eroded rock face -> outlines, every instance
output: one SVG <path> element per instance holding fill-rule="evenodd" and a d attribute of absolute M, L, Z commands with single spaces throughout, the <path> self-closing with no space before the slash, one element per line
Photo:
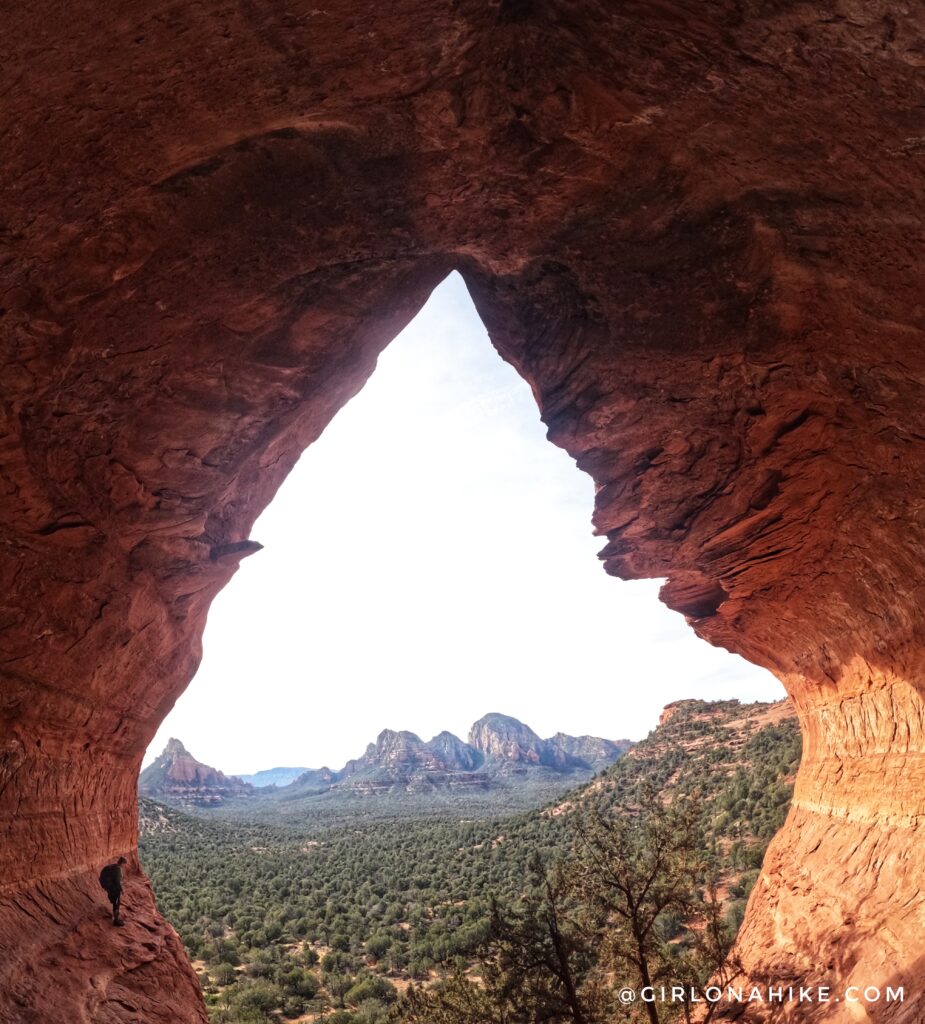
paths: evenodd
<path fill-rule="evenodd" d="M 518 770 L 526 767 L 541 766 L 560 771 L 585 770 L 599 770 L 614 761 L 633 744 L 628 740 L 613 741 L 591 736 L 576 737 L 560 732 L 547 739 L 542 739 L 528 726 L 516 718 L 498 713 L 488 713 L 473 724 L 468 735 L 468 748 L 479 753 L 489 767 L 503 772 L 507 768 Z"/>
<path fill-rule="evenodd" d="M 235 776 L 227 776 L 219 770 L 196 760 L 178 739 L 171 738 L 159 757 L 140 773 L 138 788 L 140 795 L 169 802 L 202 806 L 214 806 L 230 799 L 246 798 L 255 794 L 254 787 Z"/>
<path fill-rule="evenodd" d="M 547 744 L 528 726 L 516 719 L 502 714 L 491 713 L 484 716 L 472 725 L 468 735 L 468 743 L 489 761 L 521 763 L 532 765 L 547 764 L 551 767 L 565 766 L 567 760 L 563 750 L 547 750 Z"/>
<path fill-rule="evenodd" d="M 208 1024 L 200 987 L 177 934 L 159 915 L 150 886 L 134 859 L 123 875 L 124 928 L 117 928 L 112 924 L 111 907 L 97 880 L 97 872 L 76 872 L 54 882 L 42 881 L 21 888 L 14 899 L 6 898 L 0 906 L 0 933 L 4 942 L 0 973 L 1 998 L 0 1021 L 20 1024 L 39 1024 L 64 1019 L 80 1024 L 120 1024 L 139 1021 L 151 1024 Z M 33 916 L 33 929 L 22 928 L 23 911 Z"/>
<path fill-rule="evenodd" d="M 633 746 L 633 741 L 625 739 L 615 741 L 587 735 L 576 737 L 560 732 L 546 741 L 551 747 L 560 749 L 571 761 L 580 763 L 597 772 L 610 765 Z"/>
<path fill-rule="evenodd" d="M 99 930 L 82 960 L 60 935 L 83 919 L 99 864 L 135 847 L 135 786 L 142 751 L 196 667 L 206 608 L 254 545 L 249 528 L 295 460 L 372 371 L 378 354 L 452 267 L 462 270 L 497 348 L 531 383 L 550 433 L 598 483 L 594 518 L 611 574 L 668 578 L 662 596 L 704 636 L 778 672 L 796 703 L 807 741 L 793 808 L 752 898 L 738 952 L 748 977 L 908 984 L 903 1007 L 869 1007 L 871 1020 L 921 1021 L 923 900 L 922 508 L 923 454 L 922 163 L 925 13 L 882 0 L 620 3 L 568 0 L 308 5 L 290 0 L 189 4 L 76 1 L 66 19 L 46 0 L 3 11 L 0 231 L 0 409 L 0 667 L 0 802 L 5 818 L 0 863 L 0 1021 L 32 1021 L 133 1020 L 140 993 L 172 991 L 171 1021 L 201 1021 L 202 1010 L 176 947 L 141 966 L 122 956 L 119 935 Z M 40 991 L 15 949 L 67 964 L 67 986 Z M 803 1021 L 853 1021 L 845 1005 L 773 1011 Z M 148 902 L 153 943 L 172 941 Z"/>

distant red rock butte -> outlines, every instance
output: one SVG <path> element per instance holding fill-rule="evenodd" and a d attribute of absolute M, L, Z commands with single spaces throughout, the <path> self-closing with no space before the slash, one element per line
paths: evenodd
<path fill-rule="evenodd" d="M 235 776 L 226 776 L 223 772 L 200 762 L 187 751 L 182 742 L 175 738 L 171 738 L 163 751 L 155 761 L 141 772 L 139 779 L 139 794 L 155 799 L 166 798 L 171 801 L 206 806 L 220 804 L 229 799 L 248 797 L 255 794 L 255 787 Z"/>

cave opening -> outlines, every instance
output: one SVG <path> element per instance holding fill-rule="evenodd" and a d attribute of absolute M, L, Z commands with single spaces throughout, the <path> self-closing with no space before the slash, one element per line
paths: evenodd
<path fill-rule="evenodd" d="M 263 549 L 246 559 L 210 608 L 200 669 L 150 743 L 144 765 L 150 764 L 175 735 L 199 760 L 237 776 L 287 765 L 339 769 L 385 728 L 431 737 L 446 729 L 465 738 L 470 725 L 487 712 L 507 712 L 544 735 L 602 733 L 638 741 L 653 727 L 664 704 L 687 698 L 777 700 L 785 691 L 770 673 L 697 638 L 679 616 L 656 599 L 661 580 L 616 581 L 603 574 L 596 556 L 603 542 L 590 531 L 593 483 L 562 450 L 548 442 L 529 386 L 495 351 L 460 274 L 454 272 L 438 285 L 413 321 L 385 349 L 372 376 L 305 452 L 250 533 Z"/>
<path fill-rule="evenodd" d="M 366 826 L 368 809 L 383 793 L 357 790 L 366 806 L 331 810 L 329 769 L 336 773 L 384 729 L 410 731 L 426 741 L 446 730 L 467 741 L 471 724 L 491 711 L 509 714 L 545 738 L 558 734 L 639 740 L 657 723 L 663 705 L 684 699 L 774 701 L 785 694 L 768 672 L 697 638 L 681 616 L 657 601 L 662 580 L 616 581 L 602 573 L 588 521 L 594 487 L 564 451 L 549 443 L 530 388 L 494 349 L 459 273 L 439 284 L 414 320 L 386 347 L 365 387 L 343 407 L 301 458 L 249 534 L 263 547 L 245 560 L 210 610 L 202 666 L 148 748 L 148 769 L 176 736 L 188 747 L 180 753 L 259 789 L 248 795 L 196 777 L 166 794 L 166 802 L 195 816 L 217 817 L 250 856 L 281 857 L 259 829 L 275 824 L 335 830 L 345 813 Z M 159 849 L 158 830 L 189 827 L 140 801 L 142 865 L 154 884 L 161 912 L 178 928 L 212 1007 L 232 998 L 245 949 L 303 946 L 324 957 L 350 953 L 348 914 L 333 912 L 319 932 L 314 909 L 276 922 L 242 900 L 242 878 L 230 876 L 205 899 L 197 881 L 192 892 L 177 888 L 176 839 Z M 193 879 L 220 869 L 194 835 L 184 872 Z M 259 891 L 260 898 L 304 909 L 305 894 L 294 875 L 284 897 Z M 441 814 L 485 815 L 486 806 L 466 794 L 466 803 L 441 802 Z M 421 801 L 413 811 L 387 806 L 382 818 L 433 815 L 437 803 Z M 365 938 L 371 948 L 387 947 L 388 928 L 377 926 Z M 207 904 L 215 917 L 207 930 L 189 914 Z M 425 957 L 394 967 L 400 976 L 426 969 Z M 292 857 L 338 841 L 313 836 Z M 267 781 L 279 788 L 278 801 L 262 802 Z M 562 776 L 561 793 L 586 779 Z M 375 850 L 368 833 L 354 842 Z M 424 885 L 420 872 L 410 869 L 410 882 Z M 334 781 L 356 787 L 357 775 Z"/>

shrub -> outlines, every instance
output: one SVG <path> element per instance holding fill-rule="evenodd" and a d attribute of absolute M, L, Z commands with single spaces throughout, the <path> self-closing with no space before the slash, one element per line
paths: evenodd
<path fill-rule="evenodd" d="M 344 995 L 344 1001 L 354 1007 L 367 1000 L 374 999 L 383 1002 L 393 1002 L 397 996 L 395 987 L 386 979 L 381 977 L 371 975 L 358 980 Z"/>

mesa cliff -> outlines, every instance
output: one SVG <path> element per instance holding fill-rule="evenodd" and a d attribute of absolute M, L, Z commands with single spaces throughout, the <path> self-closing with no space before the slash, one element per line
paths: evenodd
<path fill-rule="evenodd" d="M 119 929 L 84 934 L 100 863 L 136 848 L 136 786 L 142 753 L 196 669 L 208 606 L 242 559 L 260 549 L 250 527 L 296 460 L 373 371 L 378 355 L 452 268 L 462 272 L 496 348 L 530 383 L 552 440 L 596 481 L 594 519 L 606 572 L 626 578 L 666 578 L 661 597 L 703 637 L 774 671 L 789 690 L 803 728 L 804 754 L 787 823 L 771 845 L 735 951 L 746 978 L 807 984 L 906 985 L 903 1005 L 869 1008 L 870 1020 L 914 1024 L 925 1017 L 921 936 L 925 924 L 923 584 L 925 447 L 923 269 L 924 10 L 881 0 L 794 2 L 536 0 L 324 5 L 256 0 L 241 5 L 77 1 L 67 9 L 41 0 L 3 10 L 0 223 L 0 581 L 0 815 L 0 1022 L 203 1020 L 203 1008 L 183 954 L 139 878 L 146 937 L 128 953 Z M 856 1017 L 847 1006 L 771 1008 L 773 1019 L 844 1024 Z"/>
<path fill-rule="evenodd" d="M 185 804 L 208 806 L 219 804 L 227 800 L 251 797 L 256 793 L 254 787 L 235 776 L 227 776 L 222 772 L 195 759 L 179 740 L 171 738 L 163 751 L 155 761 L 142 771 L 139 777 L 139 793 L 145 796 Z"/>
<path fill-rule="evenodd" d="M 308 811 L 312 797 L 327 795 L 332 797 L 470 790 L 516 789 L 522 781 L 524 800 L 540 803 L 574 786 L 609 765 L 633 745 L 631 741 L 559 734 L 542 740 L 531 728 L 513 717 L 493 713 L 484 716 L 471 727 L 468 743 L 446 730 L 426 742 L 413 732 L 384 729 L 359 758 L 349 760 L 342 769 L 305 769 L 285 785 L 261 790 L 196 760 L 178 739 L 171 738 L 162 753 L 139 775 L 138 795 L 173 806 L 212 808 L 242 801 L 249 802 L 248 815 L 273 816 L 272 804 L 278 813 Z"/>

